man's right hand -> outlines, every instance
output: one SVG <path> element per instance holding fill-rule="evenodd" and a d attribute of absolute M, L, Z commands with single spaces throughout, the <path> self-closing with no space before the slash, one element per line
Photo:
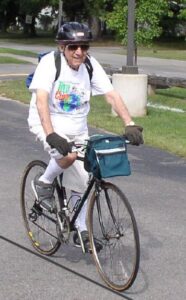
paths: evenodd
<path fill-rule="evenodd" d="M 50 148 L 56 148 L 60 154 L 62 154 L 64 156 L 69 155 L 67 154 L 71 152 L 71 148 L 69 144 L 65 138 L 63 138 L 56 133 L 54 132 L 50 134 L 46 137 L 46 138 L 47 143 L 52 147 Z"/>

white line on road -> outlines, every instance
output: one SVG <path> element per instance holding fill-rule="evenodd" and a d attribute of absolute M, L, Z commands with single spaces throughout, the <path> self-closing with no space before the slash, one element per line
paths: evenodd
<path fill-rule="evenodd" d="M 159 109 L 172 111 L 175 112 L 181 113 L 185 113 L 186 111 L 182 110 L 184 109 L 173 108 L 166 106 L 157 104 L 153 104 L 149 102 L 148 104 L 147 102 L 147 106 Z"/>
<path fill-rule="evenodd" d="M 0 77 L 15 76 L 27 76 L 28 74 L 29 73 L 24 74 L 26 73 L 22 73 L 14 74 L 16 73 L 12 74 L 0 74 Z"/>

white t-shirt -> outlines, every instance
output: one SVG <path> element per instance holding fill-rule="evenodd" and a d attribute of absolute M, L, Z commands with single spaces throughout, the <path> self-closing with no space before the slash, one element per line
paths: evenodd
<path fill-rule="evenodd" d="M 43 57 L 37 67 L 29 89 L 32 93 L 32 95 L 29 112 L 28 122 L 30 127 L 41 124 L 36 105 L 36 90 L 41 89 L 46 90 L 49 94 L 49 108 L 52 122 L 54 127 L 61 128 L 65 134 L 72 135 L 76 135 L 81 134 L 87 130 L 87 117 L 90 107 L 89 100 L 90 102 L 90 95 L 97 95 L 104 94 L 114 89 L 107 75 L 99 63 L 92 56 L 90 59 L 93 69 L 93 75 L 91 81 L 85 64 L 81 64 L 78 71 L 71 69 L 66 61 L 65 57 L 61 53 L 61 72 L 57 80 L 55 82 L 56 71 L 54 53 L 53 51 Z"/>

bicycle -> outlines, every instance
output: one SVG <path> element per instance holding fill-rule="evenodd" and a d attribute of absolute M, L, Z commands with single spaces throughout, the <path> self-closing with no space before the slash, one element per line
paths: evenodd
<path fill-rule="evenodd" d="M 133 211 L 129 202 L 124 194 L 115 184 L 106 181 L 102 178 L 98 178 L 93 173 L 89 175 L 89 180 L 87 188 L 82 198 L 77 201 L 75 207 L 70 208 L 70 200 L 67 196 L 66 190 L 62 183 L 62 174 L 55 181 L 55 198 L 56 206 L 53 212 L 48 212 L 41 207 L 36 198 L 31 187 L 31 183 L 35 177 L 39 172 L 43 172 L 46 167 L 46 163 L 40 160 L 34 160 L 27 165 L 24 171 L 21 183 L 21 207 L 23 219 L 27 234 L 33 246 L 40 254 L 47 255 L 52 255 L 58 250 L 62 243 L 68 243 L 72 232 L 76 230 L 75 225 L 75 221 L 83 205 L 90 195 L 87 218 L 91 251 L 97 270 L 106 284 L 111 288 L 118 291 L 123 291 L 131 287 L 138 273 L 140 256 L 140 245 L 137 225 Z M 84 245 L 79 232 L 77 231 L 83 253 L 85 253 Z M 95 238 L 103 246 L 98 251 L 95 246 Z"/>

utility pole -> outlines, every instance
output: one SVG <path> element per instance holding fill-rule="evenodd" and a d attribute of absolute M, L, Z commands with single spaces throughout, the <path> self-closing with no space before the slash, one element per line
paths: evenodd
<path fill-rule="evenodd" d="M 59 0 L 59 5 L 58 20 L 58 31 L 61 26 L 61 23 L 63 19 L 63 1 Z"/>
<path fill-rule="evenodd" d="M 135 0 L 128 0 L 128 21 L 127 40 L 127 65 L 122 67 L 122 72 L 124 73 L 133 74 L 137 74 L 138 72 L 138 68 L 135 64 L 134 66 L 134 55 L 135 45 L 134 41 L 135 23 Z"/>
<path fill-rule="evenodd" d="M 135 53 L 135 44 L 134 40 L 135 26 L 135 0 L 128 0 L 128 21 L 127 40 L 128 38 L 127 45 L 127 57 L 126 66 L 122 66 L 122 73 L 114 74 L 112 76 L 112 82 L 115 90 L 118 91 L 127 107 L 129 112 L 132 117 L 138 117 L 146 115 L 147 109 L 146 110 L 147 102 L 147 89 L 148 79 L 146 74 L 138 74 L 138 69 L 136 63 L 134 59 Z"/>

